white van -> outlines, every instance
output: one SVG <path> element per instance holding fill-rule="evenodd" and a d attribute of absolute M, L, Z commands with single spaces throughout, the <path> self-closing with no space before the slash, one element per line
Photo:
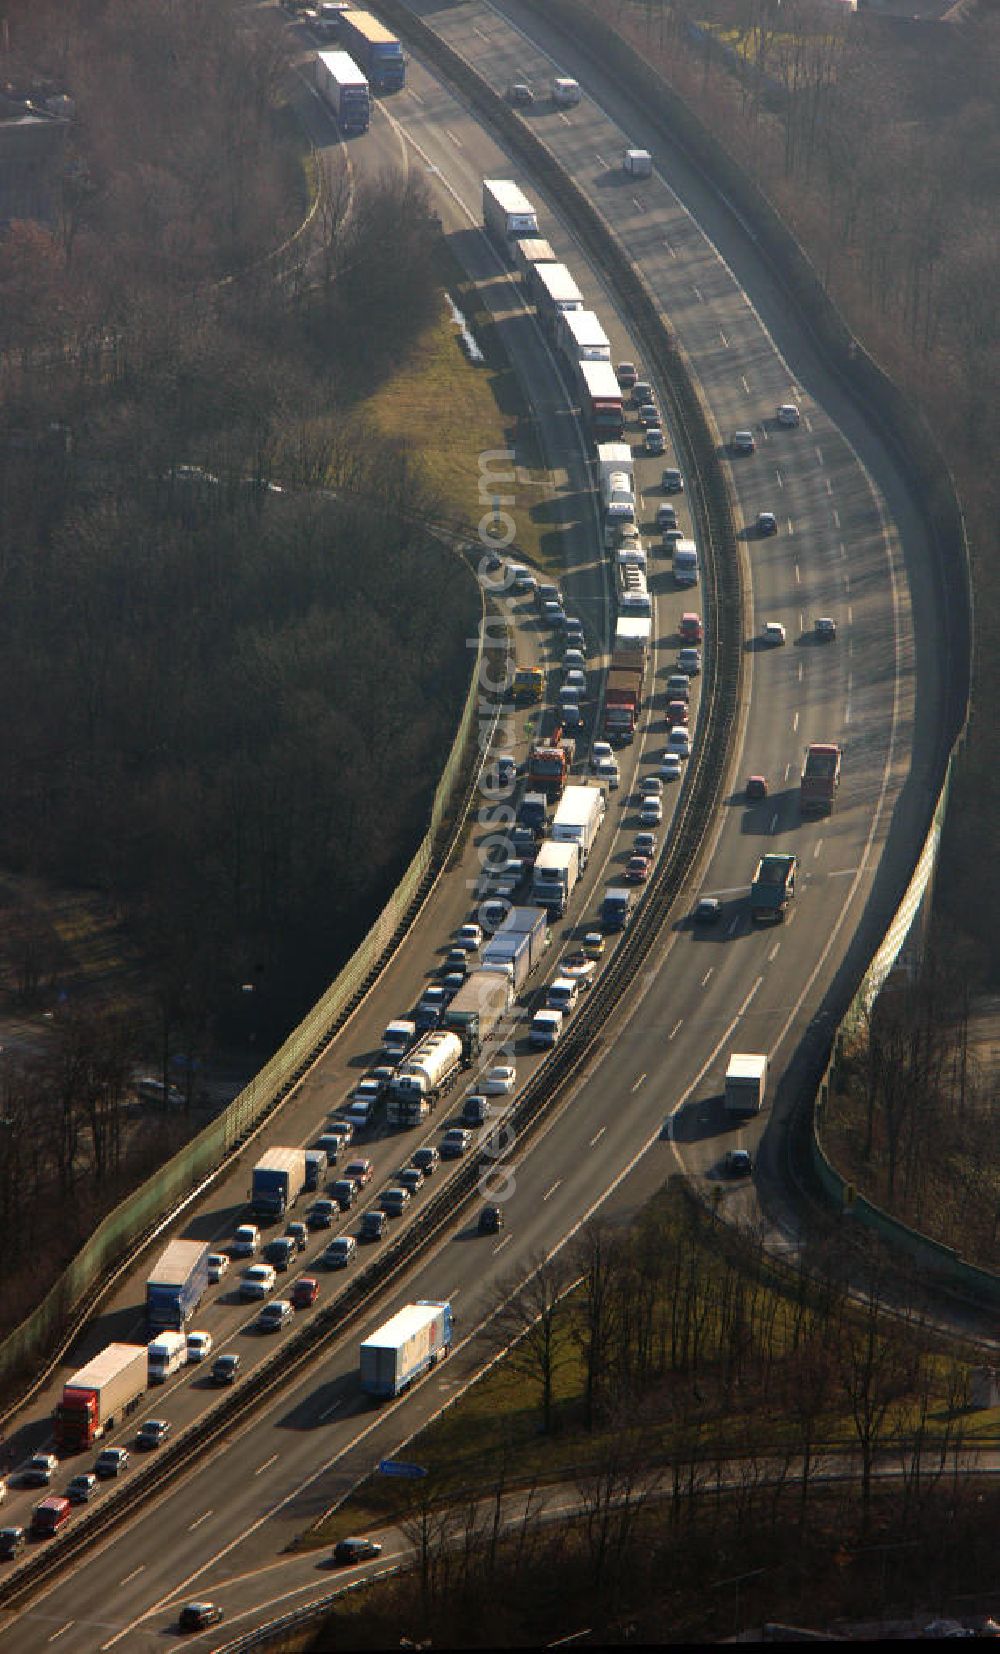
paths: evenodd
<path fill-rule="evenodd" d="M 553 102 L 560 108 L 574 107 L 581 102 L 581 89 L 577 80 L 567 77 L 556 77 L 551 84 L 551 94 Z"/>
<path fill-rule="evenodd" d="M 579 996 L 579 981 L 566 977 L 556 977 L 549 986 L 546 998 L 546 1007 L 561 1012 L 564 1017 L 569 1015 L 576 1007 Z"/>
<path fill-rule="evenodd" d="M 417 1030 L 414 1022 L 404 1019 L 397 1019 L 388 1024 L 383 1034 L 381 1042 L 383 1053 L 394 1062 L 406 1055 L 416 1038 Z"/>
<path fill-rule="evenodd" d="M 186 1334 L 178 1331 L 168 1331 L 160 1334 L 148 1344 L 147 1351 L 148 1384 L 161 1383 L 186 1364 L 188 1355 Z"/>
<path fill-rule="evenodd" d="M 642 149 L 626 149 L 623 153 L 623 170 L 626 175 L 638 178 L 649 178 L 652 174 L 652 157 L 649 151 Z"/>
<path fill-rule="evenodd" d="M 539 1049 L 549 1048 L 555 1045 L 561 1035 L 564 1020 L 562 1011 L 551 1008 L 539 1010 L 534 1016 L 529 1031 L 529 1041 L 532 1046 Z"/>

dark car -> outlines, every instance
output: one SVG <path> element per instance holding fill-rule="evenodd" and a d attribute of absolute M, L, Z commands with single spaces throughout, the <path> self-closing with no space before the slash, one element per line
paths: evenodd
<path fill-rule="evenodd" d="M 0 1528 L 0 1558 L 7 1560 L 12 1559 L 18 1555 L 25 1547 L 27 1540 L 26 1530 L 22 1526 L 13 1525 Z"/>
<path fill-rule="evenodd" d="M 171 1426 L 168 1420 L 157 1418 L 145 1420 L 139 1427 L 136 1437 L 136 1446 L 141 1449 L 152 1449 L 162 1444 L 169 1434 Z"/>
<path fill-rule="evenodd" d="M 178 1620 L 178 1626 L 181 1631 L 195 1631 L 204 1629 L 219 1623 L 224 1619 L 224 1612 L 221 1607 L 209 1602 L 186 1603 L 181 1609 Z"/>
<path fill-rule="evenodd" d="M 371 1209 L 362 1214 L 360 1234 L 361 1239 L 367 1241 L 373 1241 L 381 1239 L 384 1235 L 387 1220 L 384 1211 Z"/>
<path fill-rule="evenodd" d="M 724 1161 L 724 1169 L 727 1175 L 735 1177 L 749 1176 L 752 1171 L 752 1158 L 748 1150 L 741 1149 L 731 1149 L 726 1153 Z"/>
<path fill-rule="evenodd" d="M 506 99 L 513 107 L 532 107 L 535 101 L 534 93 L 528 83 L 512 83 L 506 89 Z"/>
<path fill-rule="evenodd" d="M 768 797 L 768 784 L 765 776 L 759 775 L 751 775 L 747 780 L 745 788 L 745 798 L 747 802 L 764 799 Z"/>
<path fill-rule="evenodd" d="M 265 1245 L 263 1255 L 267 1263 L 279 1271 L 286 1271 L 297 1249 L 295 1240 L 291 1237 L 286 1235 L 271 1240 Z"/>
<path fill-rule="evenodd" d="M 758 514 L 756 521 L 757 532 L 764 538 L 778 534 L 778 523 L 775 515 L 767 510 Z"/>
<path fill-rule="evenodd" d="M 425 1177 L 431 1174 L 441 1158 L 438 1151 L 433 1145 L 416 1149 L 412 1157 L 413 1164 L 420 1169 Z"/>
<path fill-rule="evenodd" d="M 333 1552 L 333 1563 L 340 1565 L 350 1565 L 377 1557 L 382 1553 L 382 1545 L 374 1541 L 354 1538 L 347 1538 L 337 1543 Z"/>
<path fill-rule="evenodd" d="M 480 1210 L 478 1221 L 478 1231 L 481 1235 L 498 1233 L 504 1226 L 504 1214 L 502 1208 L 496 1205 L 487 1205 Z"/>
<path fill-rule="evenodd" d="M 697 902 L 693 914 L 694 923 L 698 925 L 713 925 L 720 920 L 722 912 L 722 904 L 718 898 L 710 897 L 703 897 Z"/>

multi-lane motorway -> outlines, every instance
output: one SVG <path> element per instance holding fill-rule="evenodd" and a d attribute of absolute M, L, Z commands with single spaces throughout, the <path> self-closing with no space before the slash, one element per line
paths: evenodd
<path fill-rule="evenodd" d="M 730 465 L 735 517 L 741 529 L 767 508 L 780 520 L 775 539 L 740 538 L 752 606 L 739 757 L 696 891 L 720 895 L 724 917 L 711 932 L 693 933 L 677 913 L 572 1099 L 510 1163 L 504 1236 L 481 1240 L 466 1221 L 384 1305 L 384 1314 L 413 1296 L 451 1296 L 459 1315 L 459 1347 L 447 1366 L 399 1405 L 373 1413 L 355 1387 L 357 1335 L 352 1334 L 309 1376 L 5 1629 L 5 1647 L 138 1647 L 159 1639 L 187 1597 L 213 1597 L 238 1624 L 254 1623 L 286 1589 L 309 1593 L 309 1566 L 280 1560 L 289 1539 L 432 1415 L 488 1356 L 477 1329 L 505 1282 L 525 1272 L 535 1254 L 563 1242 L 591 1211 L 630 1212 L 673 1171 L 714 1182 L 724 1148 L 763 1137 L 762 1163 L 779 1168 L 780 1121 L 770 1114 L 738 1134 L 725 1129 L 717 1094 L 731 1049 L 767 1050 L 779 1078 L 865 916 L 912 852 L 922 777 L 917 731 L 932 741 L 931 718 L 916 719 L 918 674 L 921 708 L 936 701 L 933 624 L 921 532 L 888 459 L 832 384 L 778 299 L 754 252 L 679 159 L 658 154 L 657 176 L 635 188 L 614 167 L 624 143 L 649 141 L 634 113 L 550 38 L 536 48 L 496 10 L 474 1 L 460 8 L 420 10 L 495 83 L 549 78 L 553 61 L 585 84 L 584 102 L 563 116 L 544 106 L 531 115 L 535 130 L 595 201 L 642 269 L 696 371 L 722 443 L 737 426 L 755 429 L 758 452 Z M 369 137 L 349 150 L 358 171 L 390 161 L 422 171 L 457 253 L 499 316 L 526 393 L 538 411 L 554 482 L 551 516 L 564 533 L 566 583 L 598 646 L 607 634 L 605 577 L 581 439 L 541 342 L 477 232 L 482 177 L 510 175 L 511 162 L 419 61 L 410 63 L 407 90 L 380 109 Z M 289 1104 L 270 1140 L 304 1142 L 362 1069 L 386 1020 L 408 1008 L 436 953 L 470 906 L 463 879 L 474 865 L 474 841 L 459 876 L 449 872 L 377 991 Z M 803 873 L 789 924 L 773 931 L 750 931 L 745 890 L 757 854 L 778 845 L 798 852 Z M 805 745 L 836 739 L 846 750 L 837 812 L 823 823 L 800 823 L 794 786 Z M 241 1209 L 257 1143 L 191 1214 L 181 1233 L 225 1241 Z M 617 355 L 631 357 L 626 323 L 545 202 L 543 227 L 603 319 Z M 138 1334 L 139 1270 L 77 1353 Z M 652 562 L 660 679 L 669 668 L 680 600 L 665 566 Z M 201 1323 L 248 1361 L 263 1341 L 243 1331 L 248 1316 L 221 1293 Z M 184 1375 L 147 1405 L 182 1426 L 206 1401 L 202 1382 Z M 598 862 L 624 854 L 637 811 L 622 779 Z M 728 1208 L 769 1219 L 794 1238 L 781 1210 L 753 1184 L 726 1190 Z M 767 774 L 772 789 L 764 805 L 744 806 L 738 783 L 750 770 Z M 764 619 L 783 621 L 789 636 L 784 649 L 757 650 L 752 636 Z M 522 653 L 549 648 L 528 610 L 516 605 Z M 666 735 L 661 708 L 654 708 L 636 761 L 658 754 Z M 383 1178 L 410 1153 L 410 1141 L 369 1148 Z M 820 649 L 807 635 L 817 613 L 838 619 L 838 642 Z M 773 410 L 790 399 L 803 408 L 800 428 L 777 431 Z M 560 937 L 593 912 L 602 866 L 594 868 L 591 889 Z M 658 500 L 651 461 L 638 467 L 649 516 Z M 524 1041 L 517 1041 L 518 1071 L 529 1072 Z M 316 1595 L 329 1588 L 329 1575 L 316 1569 Z M 533 503 L 527 482 L 513 514 Z M 471 516 L 479 477 L 469 479 Z"/>

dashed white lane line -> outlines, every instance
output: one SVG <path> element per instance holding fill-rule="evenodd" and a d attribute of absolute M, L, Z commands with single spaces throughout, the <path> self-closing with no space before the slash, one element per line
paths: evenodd
<path fill-rule="evenodd" d="M 676 259 L 677 255 L 676 251 L 672 245 L 668 238 L 663 238 L 663 245 L 666 249 L 671 257 Z"/>
<path fill-rule="evenodd" d="M 803 662 L 800 660 L 798 663 L 798 679 L 800 683 L 803 678 Z"/>
<path fill-rule="evenodd" d="M 589 1146 L 593 1147 L 597 1144 L 606 1131 L 606 1126 L 602 1126 L 590 1141 Z"/>
<path fill-rule="evenodd" d="M 209 1509 L 204 1512 L 189 1525 L 188 1531 L 192 1531 L 196 1529 L 213 1514 L 213 1510 Z"/>
<path fill-rule="evenodd" d="M 513 1237 L 508 1233 L 493 1250 L 493 1256 L 497 1255 L 503 1248 L 509 1244 Z"/>
<path fill-rule="evenodd" d="M 707 984 L 714 971 L 714 967 L 710 967 L 700 982 L 703 989 Z"/>
<path fill-rule="evenodd" d="M 547 1201 L 555 1192 L 561 1184 L 562 1180 L 558 1179 L 542 1197 L 543 1201 Z"/>
<path fill-rule="evenodd" d="M 778 940 L 768 954 L 767 958 L 769 963 L 774 961 L 780 949 L 781 944 Z"/>
<path fill-rule="evenodd" d="M 73 1626 L 77 1622 L 74 1620 L 70 1620 L 63 1625 L 48 1638 L 48 1642 L 52 1643 L 60 1637 Z"/>
<path fill-rule="evenodd" d="M 813 858 L 817 859 L 820 854 L 824 840 L 822 838 L 818 839 L 813 851 Z"/>
<path fill-rule="evenodd" d="M 275 1453 L 260 1465 L 254 1473 L 257 1477 L 270 1467 L 279 1457 L 279 1453 Z"/>
<path fill-rule="evenodd" d="M 609 170 L 609 165 L 599 153 L 595 152 L 598 165 L 605 170 Z"/>
<path fill-rule="evenodd" d="M 798 710 L 796 710 L 793 716 L 793 732 L 796 732 L 798 728 L 800 714 Z"/>
<path fill-rule="evenodd" d="M 791 763 L 786 763 L 784 776 L 784 780 L 787 782 L 789 779 L 791 772 Z"/>
<path fill-rule="evenodd" d="M 634 196 L 631 199 L 632 204 L 638 212 L 645 213 L 646 208 L 640 197 Z"/>
<path fill-rule="evenodd" d="M 796 562 L 794 566 L 794 571 L 796 584 L 801 584 L 801 575 L 799 566 Z"/>
<path fill-rule="evenodd" d="M 490 44 L 490 37 L 479 25 L 473 24 L 473 32 L 480 38 Z"/>
<path fill-rule="evenodd" d="M 454 145 L 461 151 L 464 147 L 462 143 L 455 133 L 448 128 L 443 128 L 445 134 Z"/>
<path fill-rule="evenodd" d="M 814 449 L 818 463 L 821 467 L 823 464 L 823 457 L 822 452 L 818 444 L 816 444 Z"/>
<path fill-rule="evenodd" d="M 747 396 L 750 396 L 750 389 L 747 378 L 744 374 L 741 378 L 742 385 Z"/>
<path fill-rule="evenodd" d="M 668 1042 L 673 1040 L 683 1024 L 683 1019 L 681 1019 L 675 1024 L 668 1037 Z"/>
<path fill-rule="evenodd" d="M 727 336 L 721 328 L 719 331 L 719 337 L 724 348 L 729 348 L 729 342 Z"/>
<path fill-rule="evenodd" d="M 648 1075 L 644 1071 L 635 1081 L 631 1088 L 632 1093 L 636 1092 L 643 1084 Z"/>
<path fill-rule="evenodd" d="M 839 531 L 840 525 L 840 519 L 839 512 L 835 507 L 832 514 L 833 516 L 834 525 Z"/>
<path fill-rule="evenodd" d="M 333 1403 L 319 1417 L 319 1422 L 324 1422 L 339 1410 L 344 1404 L 343 1397 Z"/>
<path fill-rule="evenodd" d="M 127 1575 L 119 1581 L 119 1588 L 123 1587 L 145 1570 L 145 1564 L 140 1564 Z"/>
<path fill-rule="evenodd" d="M 772 834 L 775 832 L 779 818 L 778 812 L 775 812 L 772 817 L 769 830 Z"/>
<path fill-rule="evenodd" d="M 804 615 L 801 611 L 798 618 L 799 628 L 800 633 L 804 632 L 805 627 L 804 624 Z"/>
<path fill-rule="evenodd" d="M 853 609 L 852 605 L 848 605 L 848 623 L 853 625 Z"/>
<path fill-rule="evenodd" d="M 739 916 L 737 915 L 730 924 L 727 934 L 731 936 L 735 934 L 739 926 L 740 922 Z"/>
<path fill-rule="evenodd" d="M 692 284 L 692 290 L 699 303 L 704 303 L 703 296 L 697 285 Z"/>

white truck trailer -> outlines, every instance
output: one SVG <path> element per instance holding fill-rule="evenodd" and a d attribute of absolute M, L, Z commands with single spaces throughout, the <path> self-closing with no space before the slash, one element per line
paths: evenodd
<path fill-rule="evenodd" d="M 556 343 L 571 365 L 584 360 L 611 362 L 610 342 L 597 315 L 592 311 L 583 309 L 561 312 L 556 325 Z"/>
<path fill-rule="evenodd" d="M 370 90 L 368 80 L 347 52 L 341 51 L 317 53 L 314 73 L 316 88 L 333 114 L 340 130 L 345 134 L 367 131 L 370 124 Z"/>
<path fill-rule="evenodd" d="M 613 654 L 640 651 L 648 656 L 651 646 L 652 622 L 650 618 L 640 616 L 620 615 L 616 624 Z"/>
<path fill-rule="evenodd" d="M 539 235 L 536 209 L 513 180 L 488 179 L 483 181 L 483 214 L 485 230 L 510 259 L 515 242 Z"/>
<path fill-rule="evenodd" d="M 532 895 L 533 901 L 558 917 L 564 916 L 579 876 L 580 864 L 578 847 L 575 843 L 557 842 L 548 838 L 540 848 L 534 865 Z"/>
<path fill-rule="evenodd" d="M 514 989 L 506 958 L 500 968 L 492 969 L 482 964 L 473 970 L 446 1009 L 443 1018 L 444 1026 L 457 1034 L 461 1040 L 466 1060 L 473 1060 L 512 1004 Z"/>
<path fill-rule="evenodd" d="M 620 525 L 624 523 L 634 524 L 636 520 L 636 505 L 633 456 L 630 446 L 625 442 L 601 443 L 597 448 L 598 482 L 604 521 L 605 545 L 610 548 L 615 545 Z"/>
<path fill-rule="evenodd" d="M 534 295 L 539 317 L 549 328 L 554 328 L 559 315 L 566 311 L 583 310 L 584 302 L 582 294 L 567 266 L 562 263 L 543 263 L 536 266 L 534 272 Z"/>
<path fill-rule="evenodd" d="M 387 1118 L 389 1126 L 406 1127 L 418 1124 L 424 1119 L 436 1102 L 442 1090 L 455 1075 L 462 1063 L 463 1051 L 462 1041 L 457 1033 L 440 1029 L 425 1034 L 400 1065 L 390 1083 L 390 1093 L 387 1109 Z"/>
<path fill-rule="evenodd" d="M 726 1112 L 733 1115 L 749 1116 L 759 1113 L 764 1101 L 767 1077 L 767 1057 L 763 1054 L 734 1053 L 730 1056 L 725 1079 L 724 1104 Z"/>
<path fill-rule="evenodd" d="M 376 1399 L 388 1399 L 399 1395 L 426 1371 L 449 1353 L 452 1340 L 452 1313 L 449 1301 L 422 1300 L 401 1309 L 360 1346 L 360 1377 L 362 1390 Z"/>
<path fill-rule="evenodd" d="M 551 827 L 551 839 L 558 843 L 573 843 L 577 848 L 581 873 L 584 868 L 605 816 L 606 800 L 603 789 L 595 785 L 571 785 L 566 788 L 558 806 Z"/>

